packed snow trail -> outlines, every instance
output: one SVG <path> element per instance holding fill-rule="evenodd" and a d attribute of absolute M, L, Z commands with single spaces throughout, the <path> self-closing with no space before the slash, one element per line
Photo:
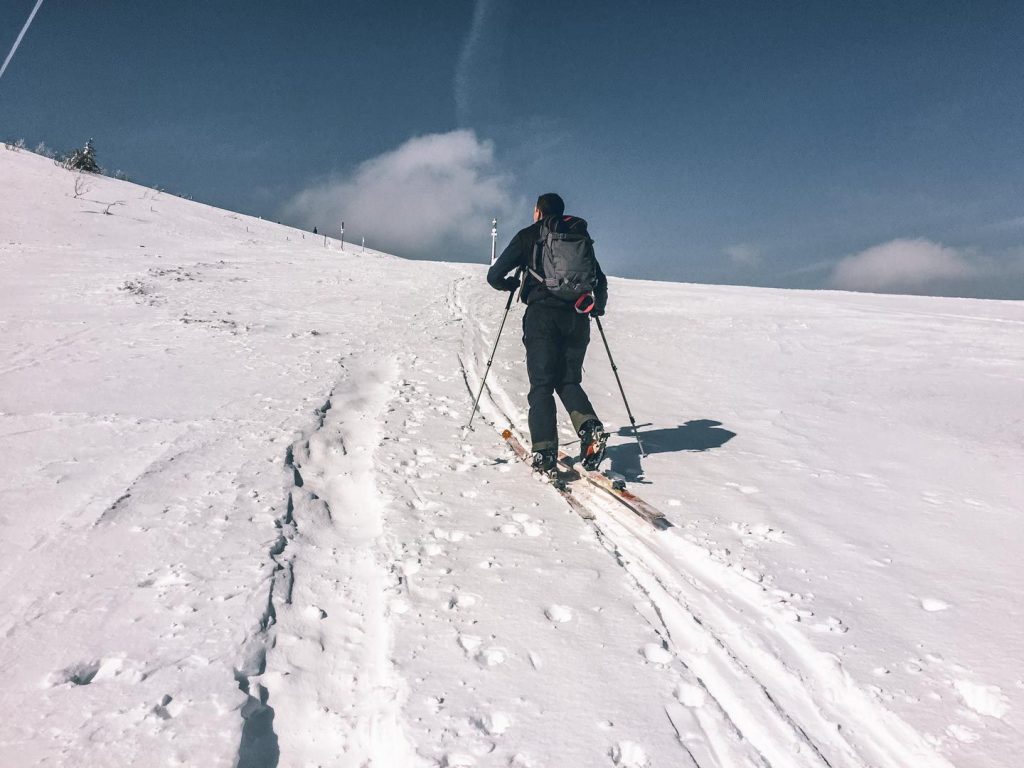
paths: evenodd
<path fill-rule="evenodd" d="M 0 697 L 0 765 L 194 765 L 254 768 L 329 765 L 862 766 L 1012 766 L 1022 746 L 1018 718 L 1024 694 L 1014 663 L 1024 652 L 1017 613 L 1024 454 L 1016 430 L 1024 372 L 1024 308 L 1018 303 L 803 293 L 614 280 L 607 332 L 651 454 L 642 462 L 628 433 L 614 434 L 606 462 L 673 520 L 673 530 L 655 531 L 599 492 L 579 491 L 596 518 L 587 524 L 506 450 L 496 428 L 525 426 L 525 377 L 514 309 L 492 371 L 482 424 L 465 438 L 461 431 L 500 315 L 501 297 L 484 284 L 482 267 L 410 262 L 352 248 L 108 178 L 83 177 L 87 192 L 75 198 L 75 176 L 27 153 L 0 151 L 0 207 L 12 214 L 0 223 L 0 432 L 7 470 L 0 479 L 3 559 L 0 563 L 0 641 L 7 665 Z M 588 356 L 586 383 L 606 422 L 614 425 L 619 396 L 600 347 Z"/>
<path fill-rule="evenodd" d="M 396 675 L 389 658 L 393 640 L 382 599 L 390 584 L 380 540 L 383 533 L 382 503 L 376 488 L 372 455 L 379 442 L 379 416 L 395 385 L 395 366 L 385 359 L 367 368 L 368 355 L 356 352 L 351 360 L 340 361 L 345 374 L 321 409 L 315 431 L 299 440 L 290 450 L 286 466 L 293 471 L 294 485 L 289 492 L 286 550 L 287 564 L 281 575 L 286 589 L 275 592 L 274 644 L 260 682 L 276 704 L 275 728 L 281 753 L 294 765 L 362 765 L 370 761 L 380 765 L 414 765 L 415 753 L 404 734 L 400 715 L 407 695 L 405 682 Z"/>

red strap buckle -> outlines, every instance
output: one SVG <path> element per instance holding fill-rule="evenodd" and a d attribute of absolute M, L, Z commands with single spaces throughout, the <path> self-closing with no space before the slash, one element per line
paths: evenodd
<path fill-rule="evenodd" d="M 587 293 L 579 297 L 576 301 L 574 306 L 577 313 L 584 314 L 590 313 L 596 305 L 595 297 L 591 294 Z"/>

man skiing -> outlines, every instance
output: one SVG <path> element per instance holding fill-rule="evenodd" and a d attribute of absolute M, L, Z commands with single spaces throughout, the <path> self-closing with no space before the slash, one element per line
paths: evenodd
<path fill-rule="evenodd" d="M 534 469 L 547 473 L 553 472 L 557 461 L 558 443 L 554 394 L 558 394 L 581 441 L 580 459 L 587 469 L 596 469 L 603 455 L 608 435 L 581 385 L 583 363 L 590 337 L 590 315 L 598 317 L 604 314 L 607 298 L 607 280 L 596 260 L 585 219 L 564 215 L 565 206 L 561 197 L 553 192 L 538 197 L 534 212 L 534 223 L 518 232 L 488 271 L 487 282 L 497 290 L 515 291 L 522 285 L 520 299 L 527 305 L 523 320 L 523 333 L 529 382 L 529 417 Z M 517 277 L 508 276 L 515 270 Z"/>

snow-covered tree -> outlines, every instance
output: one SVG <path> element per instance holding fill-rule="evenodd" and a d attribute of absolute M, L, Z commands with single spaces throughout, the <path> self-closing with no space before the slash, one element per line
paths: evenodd
<path fill-rule="evenodd" d="M 88 172 L 93 173 L 99 173 L 101 170 L 96 161 L 95 149 L 93 145 L 93 141 L 90 137 L 83 148 L 77 149 L 70 154 L 65 161 L 65 165 L 68 169 Z"/>

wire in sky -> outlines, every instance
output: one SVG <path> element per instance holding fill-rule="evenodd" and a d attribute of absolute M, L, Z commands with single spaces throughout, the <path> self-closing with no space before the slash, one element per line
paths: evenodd
<path fill-rule="evenodd" d="M 0 66 L 0 79 L 2 79 L 3 75 L 20 44 L 29 27 L 42 4 L 44 0 L 37 0 L 35 5 L 26 22 L 14 43 L 2 66 Z"/>

